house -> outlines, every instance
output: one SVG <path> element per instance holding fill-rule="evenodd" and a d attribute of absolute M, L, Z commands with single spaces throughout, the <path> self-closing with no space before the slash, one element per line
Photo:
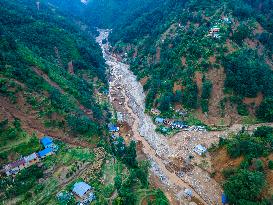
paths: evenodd
<path fill-rule="evenodd" d="M 214 27 L 210 30 L 215 33 L 216 33 L 220 31 L 220 28 L 218 27 Z"/>
<path fill-rule="evenodd" d="M 179 121 L 175 121 L 171 123 L 171 126 L 174 128 L 184 128 L 189 127 L 183 122 Z"/>
<path fill-rule="evenodd" d="M 26 161 L 26 166 L 30 166 L 37 163 L 38 161 L 39 163 L 39 158 L 37 154 L 38 153 L 31 153 L 33 154 L 24 157 L 25 163 Z"/>
<path fill-rule="evenodd" d="M 216 33 L 214 33 L 213 36 L 215 38 L 220 38 L 221 37 L 220 34 Z"/>
<path fill-rule="evenodd" d="M 155 120 L 155 122 L 159 124 L 163 124 L 164 122 L 164 118 L 158 117 L 156 117 Z"/>
<path fill-rule="evenodd" d="M 200 145 L 198 145 L 193 149 L 194 151 L 195 152 L 199 155 L 201 156 L 203 154 L 208 150 L 203 146 L 199 144 Z"/>
<path fill-rule="evenodd" d="M 24 158 L 21 159 L 16 161 L 8 164 L 6 165 L 5 165 L 4 169 L 6 174 L 8 175 L 6 176 L 17 174 L 18 172 L 26 167 L 26 163 Z"/>
<path fill-rule="evenodd" d="M 53 152 L 53 148 L 49 147 L 50 148 L 45 148 L 45 149 L 38 152 L 38 156 L 41 158 L 43 158 L 47 156 L 51 155 L 55 152 Z"/>
<path fill-rule="evenodd" d="M 116 126 L 116 125 L 109 123 L 111 124 L 108 124 L 109 133 L 110 132 L 118 132 L 119 131 L 119 127 Z"/>
<path fill-rule="evenodd" d="M 53 139 L 52 138 L 48 136 L 44 136 L 40 141 L 43 145 L 45 148 L 51 147 L 53 144 Z"/>
<path fill-rule="evenodd" d="M 85 199 L 89 197 L 90 192 L 92 189 L 92 187 L 91 186 L 84 182 L 78 182 L 74 184 L 72 191 L 74 194 L 82 199 Z"/>

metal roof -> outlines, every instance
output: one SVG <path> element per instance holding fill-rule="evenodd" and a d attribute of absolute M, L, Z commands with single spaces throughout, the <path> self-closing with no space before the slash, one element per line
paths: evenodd
<path fill-rule="evenodd" d="M 91 188 L 91 186 L 84 182 L 78 182 L 74 184 L 73 189 L 72 191 L 77 195 L 82 198 L 86 192 L 90 190 Z"/>
<path fill-rule="evenodd" d="M 207 151 L 207 149 L 203 146 L 201 144 L 197 145 L 194 149 L 194 151 L 200 155 L 201 155 Z"/>
<path fill-rule="evenodd" d="M 18 160 L 14 162 L 10 163 L 9 164 L 5 166 L 8 170 L 9 168 L 12 169 L 16 167 L 20 167 L 18 166 L 25 164 L 23 163 L 27 163 L 26 162 L 24 158 L 19 160 Z"/>
<path fill-rule="evenodd" d="M 41 142 L 44 146 L 45 147 L 51 144 L 52 144 L 53 141 L 51 137 L 47 136 L 44 137 L 40 140 Z"/>
<path fill-rule="evenodd" d="M 25 161 L 28 162 L 29 162 L 38 158 L 38 155 L 35 153 L 33 153 L 29 155 L 24 157 Z"/>
<path fill-rule="evenodd" d="M 42 157 L 54 151 L 53 150 L 52 148 L 47 148 L 38 152 L 39 157 Z"/>

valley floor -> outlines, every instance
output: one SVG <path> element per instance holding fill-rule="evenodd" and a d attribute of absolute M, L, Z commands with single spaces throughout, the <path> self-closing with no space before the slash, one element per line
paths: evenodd
<path fill-rule="evenodd" d="M 110 100 L 116 111 L 121 113 L 124 121 L 121 125 L 129 125 L 130 129 L 127 129 L 125 133 L 127 140 L 135 140 L 138 144 L 141 150 L 151 162 L 151 171 L 159 180 L 160 187 L 164 190 L 169 199 L 172 204 L 189 204 L 190 200 L 198 204 L 211 204 L 209 205 L 221 204 L 221 195 L 223 191 L 220 184 L 215 181 L 211 176 L 213 172 L 213 168 L 211 162 L 211 157 L 208 152 L 205 157 L 198 156 L 193 152 L 193 148 L 198 144 L 202 144 L 208 147 L 218 142 L 220 136 L 226 136 L 230 133 L 234 133 L 238 132 L 242 129 L 243 125 L 236 124 L 224 131 L 213 131 L 209 132 L 191 131 L 183 131 L 178 133 L 171 137 L 167 137 L 160 134 L 155 131 L 156 127 L 149 115 L 145 113 L 145 95 L 142 86 L 137 80 L 133 73 L 129 70 L 129 66 L 121 62 L 113 55 L 108 52 L 109 44 L 103 44 L 102 41 L 108 38 L 109 30 L 99 30 L 100 34 L 96 39 L 102 48 L 104 57 L 110 70 Z M 193 197 L 189 200 L 184 194 L 185 189 L 191 189 L 193 193 Z M 248 127 L 250 131 L 261 125 L 261 124 Z M 188 160 L 191 154 L 195 157 L 189 162 Z M 265 124 L 271 126 L 273 124 Z"/>

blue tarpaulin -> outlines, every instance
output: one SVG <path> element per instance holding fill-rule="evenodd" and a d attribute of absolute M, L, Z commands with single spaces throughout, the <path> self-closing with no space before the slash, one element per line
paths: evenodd
<path fill-rule="evenodd" d="M 227 204 L 228 202 L 227 196 L 224 194 L 222 194 L 222 202 L 223 204 Z"/>

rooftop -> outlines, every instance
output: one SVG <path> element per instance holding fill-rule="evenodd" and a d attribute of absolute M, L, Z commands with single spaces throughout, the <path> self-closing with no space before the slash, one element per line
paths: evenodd
<path fill-rule="evenodd" d="M 23 163 L 27 163 L 26 162 L 24 158 L 19 160 L 18 160 L 14 162 L 10 163 L 7 165 L 5 166 L 8 167 L 11 169 L 12 169 L 19 166 L 25 164 Z"/>
<path fill-rule="evenodd" d="M 74 184 L 72 191 L 74 193 L 80 197 L 82 198 L 85 194 L 85 193 L 91 189 L 91 186 L 84 182 L 78 182 Z"/>
<path fill-rule="evenodd" d="M 44 147 L 48 146 L 53 143 L 53 142 L 52 138 L 48 136 L 44 136 L 40 141 L 43 145 Z"/>
<path fill-rule="evenodd" d="M 114 132 L 119 131 L 119 127 L 118 127 L 115 125 L 110 123 L 109 125 L 108 123 L 108 128 L 110 132 Z"/>
<path fill-rule="evenodd" d="M 28 162 L 29 162 L 38 158 L 38 155 L 35 153 L 33 153 L 29 155 L 24 157 L 25 161 Z"/>
<path fill-rule="evenodd" d="M 41 157 L 45 156 L 50 153 L 54 151 L 53 150 L 52 148 L 45 148 L 45 149 L 38 152 L 39 157 Z"/>
<path fill-rule="evenodd" d="M 197 145 L 194 149 L 194 151 L 200 155 L 201 155 L 207 151 L 207 149 L 203 146 L 199 144 L 200 145 Z"/>

